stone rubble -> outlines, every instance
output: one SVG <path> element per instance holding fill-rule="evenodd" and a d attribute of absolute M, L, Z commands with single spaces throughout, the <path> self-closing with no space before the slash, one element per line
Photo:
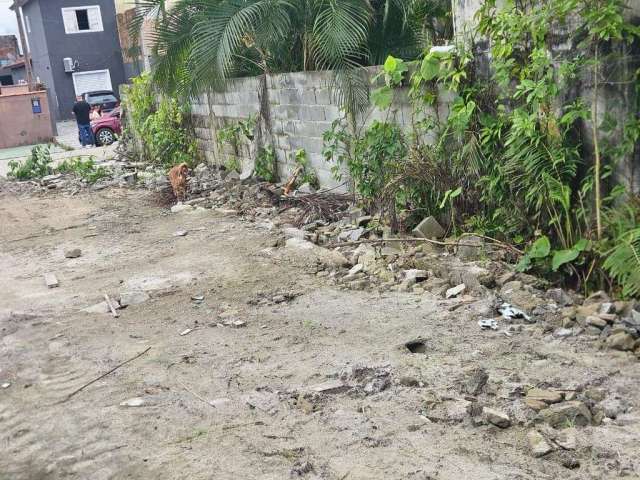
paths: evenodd
<path fill-rule="evenodd" d="M 479 321 L 508 323 L 508 335 L 539 335 L 551 341 L 569 345 L 576 341 L 588 340 L 603 348 L 640 356 L 640 306 L 633 301 L 613 301 L 601 291 L 586 298 L 560 288 L 552 288 L 535 277 L 515 272 L 486 245 L 481 237 L 463 237 L 465 245 L 450 248 L 427 242 L 384 242 L 390 233 L 379 225 L 379 219 L 357 208 L 339 209 L 340 219 L 326 218 L 319 214 L 311 220 L 299 205 L 281 209 L 281 186 L 265 186 L 248 178 L 241 180 L 237 174 L 225 176 L 201 164 L 193 170 L 189 185 L 190 200 L 171 206 L 173 214 L 202 212 L 212 209 L 223 215 L 240 215 L 260 228 L 280 232 L 279 240 L 266 247 L 272 251 L 283 248 L 309 262 L 311 273 L 322 276 L 339 289 L 397 292 L 417 299 L 434 296 L 449 299 L 452 309 L 465 308 Z M 618 419 L 629 410 L 626 402 L 596 389 L 572 388 L 555 384 L 527 385 L 521 383 L 512 387 L 508 395 L 498 395 L 496 389 L 504 388 L 479 363 L 466 370 L 453 393 L 430 392 L 422 381 L 412 376 L 393 377 L 390 365 L 373 366 L 351 365 L 296 394 L 299 407 L 313 413 L 315 399 L 330 395 L 350 395 L 360 398 L 393 393 L 395 389 L 421 388 L 424 393 L 421 415 L 425 421 L 449 424 L 464 422 L 473 426 L 506 429 L 516 426 L 525 426 L 529 453 L 536 458 L 565 454 L 579 448 L 582 429 Z M 281 393 L 261 390 L 245 397 L 244 401 L 252 408 L 274 415 L 280 409 Z M 250 305 L 282 305 L 295 299 L 298 291 L 257 292 Z M 414 231 L 414 236 L 421 238 L 442 238 L 447 234 L 434 217 L 426 217 Z M 161 190 L 169 188 L 164 174 L 146 168 L 138 174 L 138 185 Z M 120 292 L 118 307 L 138 305 L 151 299 L 145 291 L 131 289 Z M 247 323 L 236 318 L 240 312 L 228 310 L 218 315 L 222 322 L 213 325 L 242 329 Z M 65 177 L 57 176 L 42 182 L 64 189 Z M 109 313 L 107 302 L 100 302 L 84 311 Z M 135 398 L 119 404 L 123 406 L 144 406 L 145 399 Z M 579 466 L 575 457 L 565 457 L 561 461 L 570 469 Z M 187 328 L 178 334 L 187 335 L 196 329 Z M 302 464 L 299 472 L 313 471 Z M 200 303 L 205 299 L 193 296 L 192 300 Z M 124 183 L 131 187 L 129 173 Z"/>

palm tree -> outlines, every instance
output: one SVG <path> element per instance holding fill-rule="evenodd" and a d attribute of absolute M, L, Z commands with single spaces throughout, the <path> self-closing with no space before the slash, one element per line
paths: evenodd
<path fill-rule="evenodd" d="M 352 112 L 360 110 L 368 103 L 367 82 L 355 71 L 355 67 L 380 63 L 391 53 L 414 59 L 420 52 L 427 28 L 425 12 L 430 13 L 426 5 L 435 5 L 446 0 L 178 0 L 169 8 L 167 0 L 140 0 L 132 27 L 135 35 L 139 31 L 143 18 L 153 16 L 158 24 L 152 39 L 156 58 L 153 73 L 154 82 L 164 91 L 191 96 L 210 88 L 220 88 L 226 79 L 238 76 L 305 70 L 335 70 L 342 103 Z"/>

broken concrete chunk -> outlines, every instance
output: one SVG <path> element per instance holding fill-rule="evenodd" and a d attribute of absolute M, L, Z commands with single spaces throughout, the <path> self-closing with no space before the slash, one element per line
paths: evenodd
<path fill-rule="evenodd" d="M 567 428 L 573 426 L 585 426 L 591 424 L 591 414 L 587 406 L 582 401 L 569 401 L 567 402 L 555 404 L 539 412 L 537 420 L 542 421 L 554 428 Z"/>
<path fill-rule="evenodd" d="M 90 313 L 112 313 L 108 303 L 105 301 L 103 301 L 88 307 L 82 309 L 83 312 Z M 120 304 L 115 301 L 111 302 L 115 309 L 120 309 Z"/>
<path fill-rule="evenodd" d="M 450 298 L 455 297 L 462 293 L 466 289 L 466 285 L 464 283 L 448 289 L 445 294 L 445 298 L 449 299 Z"/>
<path fill-rule="evenodd" d="M 596 316 L 587 316 L 585 320 L 585 324 L 593 326 L 602 329 L 606 326 L 607 326 L 607 321 Z"/>
<path fill-rule="evenodd" d="M 483 412 L 488 422 L 501 428 L 506 428 L 511 425 L 511 421 L 509 417 L 506 413 L 493 409 L 485 407 L 483 408 Z"/>
<path fill-rule="evenodd" d="M 350 276 L 354 276 L 364 270 L 364 265 L 362 264 L 356 264 L 349 270 L 348 275 Z"/>
<path fill-rule="evenodd" d="M 572 297 L 561 288 L 555 288 L 547 290 L 547 296 L 551 299 L 556 302 L 557 305 L 561 307 L 570 306 L 574 304 Z"/>
<path fill-rule="evenodd" d="M 59 283 L 57 277 L 52 273 L 46 273 L 44 276 L 45 282 L 47 287 L 50 288 L 54 288 L 59 286 Z"/>
<path fill-rule="evenodd" d="M 605 342 L 608 348 L 623 351 L 630 351 L 634 349 L 635 343 L 633 336 L 626 332 L 621 331 L 608 336 Z"/>
<path fill-rule="evenodd" d="M 475 396 L 479 394 L 483 389 L 489 378 L 489 376 L 486 371 L 482 368 L 477 368 L 470 371 L 467 379 L 464 385 L 464 390 L 467 394 Z"/>
<path fill-rule="evenodd" d="M 561 402 L 563 399 L 562 393 L 554 391 L 535 388 L 532 388 L 527 392 L 526 399 L 530 400 L 534 400 L 542 402 L 546 404 L 553 404 Z"/>
<path fill-rule="evenodd" d="M 537 458 L 541 457 L 553 451 L 553 447 L 549 444 L 542 434 L 534 430 L 530 430 L 527 435 L 527 438 L 532 455 Z"/>
<path fill-rule="evenodd" d="M 424 280 L 428 278 L 428 274 L 426 270 L 414 269 L 404 270 L 405 279 L 410 280 L 408 279 L 412 279 L 416 281 L 420 281 Z"/>
<path fill-rule="evenodd" d="M 81 256 L 81 249 L 77 248 L 72 248 L 74 249 L 69 249 L 65 250 L 64 254 L 65 258 L 77 258 Z"/>
<path fill-rule="evenodd" d="M 361 227 L 350 231 L 348 236 L 348 240 L 352 242 L 356 242 L 365 234 L 366 230 L 364 227 Z"/>
<path fill-rule="evenodd" d="M 484 240 L 480 237 L 472 235 L 470 236 L 466 236 L 461 238 L 456 250 L 456 256 L 464 261 L 475 261 L 483 258 L 487 256 Z"/>
<path fill-rule="evenodd" d="M 568 428 L 561 431 L 554 432 L 553 442 L 561 448 L 565 450 L 575 450 L 577 446 L 576 433 L 576 428 Z"/>
<path fill-rule="evenodd" d="M 543 409 L 547 408 L 548 404 L 540 400 L 529 398 L 525 398 L 524 401 L 527 406 L 535 411 L 539 411 Z"/>
<path fill-rule="evenodd" d="M 431 239 L 432 238 L 441 238 L 445 236 L 446 232 L 438 222 L 433 216 L 429 216 L 424 219 L 416 226 L 412 232 L 414 236 L 418 237 Z"/>
<path fill-rule="evenodd" d="M 127 291 L 120 294 L 120 305 L 123 306 L 135 305 L 143 303 L 150 299 L 150 296 L 146 292 L 142 291 Z"/>
<path fill-rule="evenodd" d="M 334 250 L 330 250 L 316 245 L 308 241 L 297 238 L 289 238 L 285 244 L 285 248 L 292 250 L 292 251 L 305 252 L 304 258 L 308 259 L 310 258 L 309 254 L 313 255 L 317 261 L 328 267 L 342 267 L 350 265 L 348 260 L 341 252 Z"/>

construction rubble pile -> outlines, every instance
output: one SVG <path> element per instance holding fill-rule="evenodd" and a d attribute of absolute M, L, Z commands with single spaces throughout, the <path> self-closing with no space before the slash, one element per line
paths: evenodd
<path fill-rule="evenodd" d="M 250 178 L 241 180 L 239 174 L 200 163 L 189 175 L 187 201 L 171 206 L 172 213 L 195 213 L 213 209 L 222 214 L 237 215 L 264 228 L 281 232 L 279 240 L 262 252 L 269 255 L 279 248 L 286 248 L 311 261 L 315 274 L 342 289 L 392 291 L 420 296 L 426 292 L 450 300 L 450 311 L 461 309 L 476 316 L 478 328 L 509 336 L 528 332 L 558 339 L 584 338 L 596 340 L 602 348 L 633 352 L 640 358 L 640 304 L 634 301 L 613 301 L 605 292 L 597 292 L 586 298 L 576 293 L 550 287 L 544 280 L 524 273 L 516 273 L 506 260 L 516 260 L 509 246 L 474 236 L 466 236 L 454 242 L 443 241 L 446 232 L 434 217 L 428 216 L 413 230 L 411 238 L 404 239 L 393 233 L 379 218 L 353 206 L 353 195 L 333 191 L 301 193 L 299 189 L 284 195 L 285 183 L 275 185 Z M 60 174 L 29 182 L 4 182 L 1 188 L 11 188 L 14 192 L 55 190 L 72 195 L 84 188 L 99 190 L 110 186 L 147 188 L 161 192 L 171 202 L 171 187 L 163 169 L 142 164 L 113 160 L 101 165 L 109 174 L 92 185 L 71 174 Z"/>
<path fill-rule="evenodd" d="M 464 309 L 476 314 L 479 328 L 510 336 L 527 331 L 557 339 L 576 337 L 596 340 L 603 348 L 633 352 L 640 357 L 640 305 L 633 301 L 612 301 L 605 292 L 598 292 L 587 297 L 558 288 L 552 288 L 543 280 L 528 274 L 516 273 L 505 260 L 515 258 L 508 246 L 475 236 L 466 236 L 455 242 L 442 241 L 446 232 L 433 217 L 428 216 L 414 229 L 408 241 L 391 232 L 380 219 L 352 206 L 352 196 L 331 191 L 308 193 L 293 192 L 288 196 L 283 196 L 283 186 L 257 182 L 254 178 L 241 181 L 235 173 L 230 174 L 201 164 L 192 173 L 189 180 L 189 200 L 172 208 L 174 212 L 191 212 L 212 208 L 223 214 L 235 214 L 271 230 L 277 228 L 281 233 L 280 240 L 264 250 L 266 255 L 281 247 L 299 252 L 313 261 L 316 274 L 340 288 L 356 290 L 396 291 L 420 296 L 426 292 L 451 300 L 450 310 Z M 145 184 L 152 188 L 166 188 L 166 176 L 143 176 Z"/>

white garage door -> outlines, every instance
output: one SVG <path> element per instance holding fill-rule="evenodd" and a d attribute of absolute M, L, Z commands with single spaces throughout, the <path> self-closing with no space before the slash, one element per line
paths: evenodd
<path fill-rule="evenodd" d="M 73 79 L 76 95 L 80 95 L 87 92 L 102 90 L 112 90 L 112 87 L 109 70 L 97 70 L 95 71 L 79 72 L 73 73 Z"/>

